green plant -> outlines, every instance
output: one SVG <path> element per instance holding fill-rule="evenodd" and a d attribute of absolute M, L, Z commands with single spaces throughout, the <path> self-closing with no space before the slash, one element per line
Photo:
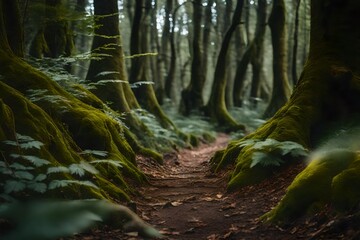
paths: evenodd
<path fill-rule="evenodd" d="M 2 155 L 3 159 L 0 159 L 0 178 L 4 180 L 0 184 L 0 197 L 8 201 L 13 199 L 13 194 L 17 194 L 29 190 L 41 194 L 45 193 L 49 190 L 51 190 L 72 185 L 86 186 L 98 189 L 98 186 L 91 181 L 82 179 L 86 173 L 93 175 L 99 174 L 99 172 L 96 168 L 97 165 L 104 164 L 119 168 L 123 167 L 119 161 L 111 159 L 94 159 L 94 157 L 106 158 L 109 152 L 96 150 L 85 150 L 79 154 L 86 155 L 90 158 L 89 162 L 82 161 L 65 166 L 55 166 L 48 161 L 37 156 L 24 154 L 27 150 L 36 149 L 40 150 L 44 144 L 41 142 L 36 140 L 29 136 L 25 136 L 18 133 L 16 135 L 16 141 L 7 140 L 2 142 L 6 145 L 12 146 L 16 148 L 19 153 L 12 153 L 8 154 L 9 159 L 5 158 L 5 155 Z M 62 173 L 70 174 L 73 179 L 54 179 L 51 174 Z"/>
<path fill-rule="evenodd" d="M 50 190 L 67 187 L 71 185 L 85 186 L 99 189 L 99 187 L 91 181 L 80 179 L 76 179 L 76 177 L 82 178 L 87 173 L 91 175 L 95 175 L 100 173 L 95 166 L 102 164 L 107 164 L 116 167 L 123 167 L 118 161 L 109 159 L 96 159 L 88 162 L 83 161 L 65 166 L 53 166 L 50 161 L 38 157 L 33 155 L 27 155 L 25 152 L 36 149 L 40 150 L 44 145 L 42 142 L 36 140 L 29 136 L 23 135 L 16 133 L 16 141 L 7 140 L 2 142 L 4 144 L 15 149 L 16 153 L 5 153 L 5 151 L 1 151 L 0 160 L 0 178 L 4 180 L 0 184 L 0 197 L 8 203 L 0 203 L 0 219 L 9 221 L 17 226 L 7 232 L 1 239 L 11 240 L 20 239 L 32 239 L 36 240 L 47 239 L 55 239 L 60 237 L 69 236 L 82 231 L 92 226 L 97 222 L 101 222 L 111 217 L 112 221 L 118 223 L 125 223 L 122 227 L 127 231 L 138 231 L 140 236 L 148 238 L 162 237 L 158 231 L 144 222 L 134 213 L 126 207 L 101 200 L 44 201 L 20 202 L 16 199 L 21 193 L 27 193 L 23 196 L 34 198 L 32 191 L 39 194 L 43 194 Z M 108 152 L 96 150 L 84 150 L 80 154 L 92 159 L 96 156 L 103 158 L 108 157 Z M 70 174 L 74 179 L 55 179 L 52 174 L 63 173 Z M 16 161 L 7 161 L 11 159 Z M 58 177 L 62 175 L 54 175 Z"/>
<path fill-rule="evenodd" d="M 83 231 L 93 226 L 98 222 L 104 222 L 110 219 L 113 227 L 123 227 L 125 231 L 137 231 L 139 235 L 145 238 L 157 238 L 162 237 L 158 231 L 143 221 L 134 213 L 126 207 L 103 200 L 70 200 L 66 201 L 36 201 L 25 203 L 18 202 L 5 204 L 0 205 L 0 219 L 6 219 L 17 226 L 8 232 L 0 239 L 9 240 L 25 239 L 34 240 L 56 239 L 72 235 Z"/>
<path fill-rule="evenodd" d="M 285 156 L 290 156 L 295 158 L 300 157 L 306 157 L 308 154 L 308 150 L 301 145 L 295 142 L 289 141 L 285 141 L 281 142 L 274 139 L 269 138 L 263 141 L 256 139 L 252 139 L 241 141 L 239 144 L 240 147 L 252 146 L 250 147 L 255 150 L 252 154 L 250 168 L 252 168 L 257 165 L 265 166 L 280 166 L 284 162 L 282 158 Z"/>

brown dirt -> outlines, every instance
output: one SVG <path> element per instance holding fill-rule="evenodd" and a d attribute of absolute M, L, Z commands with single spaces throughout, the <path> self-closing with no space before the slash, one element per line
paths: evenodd
<path fill-rule="evenodd" d="M 215 143 L 200 146 L 193 149 L 185 149 L 166 155 L 164 166 L 160 166 L 145 158 L 139 157 L 138 162 L 143 171 L 149 176 L 150 185 L 139 188 L 142 197 L 136 197 L 133 204 L 139 216 L 159 230 L 164 235 L 166 240 L 181 239 L 217 240 L 224 239 L 234 239 L 238 240 L 245 239 L 310 239 L 315 235 L 314 239 L 341 239 L 349 234 L 342 235 L 337 232 L 328 234 L 324 237 L 318 232 L 334 221 L 334 217 L 329 215 L 326 211 L 315 216 L 310 219 L 302 219 L 294 223 L 281 227 L 267 225 L 259 221 L 259 217 L 275 206 L 284 194 L 287 186 L 291 183 L 293 179 L 305 166 L 300 163 L 289 167 L 258 185 L 246 187 L 235 193 L 226 193 L 227 174 L 225 173 L 215 175 L 209 171 L 209 161 L 214 152 L 225 147 L 229 139 L 226 135 L 220 134 Z M 135 233 L 124 233 L 119 230 L 112 230 L 105 227 L 80 236 L 81 239 L 121 239 L 134 240 L 139 239 Z"/>

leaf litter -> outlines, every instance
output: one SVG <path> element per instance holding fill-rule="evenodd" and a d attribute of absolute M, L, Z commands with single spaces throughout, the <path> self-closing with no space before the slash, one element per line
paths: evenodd
<path fill-rule="evenodd" d="M 210 171 L 209 160 L 216 151 L 225 148 L 229 138 L 224 134 L 220 134 L 215 142 L 210 144 L 204 144 L 192 149 L 183 149 L 177 152 L 175 162 L 173 154 L 165 154 L 163 166 L 141 156 L 137 157 L 138 165 L 147 175 L 150 182 L 149 186 L 143 186 L 139 188 L 140 196 L 134 196 L 137 214 L 161 232 L 165 240 L 181 239 L 208 240 L 238 240 L 245 239 L 268 240 L 277 239 L 281 240 L 308 239 L 315 235 L 319 236 L 319 230 L 324 229 L 331 220 L 325 222 L 326 212 L 308 220 L 301 219 L 285 226 L 280 226 L 265 224 L 259 221 L 259 217 L 273 208 L 283 196 L 287 187 L 295 176 L 304 168 L 304 164 L 299 163 L 287 167 L 278 173 L 258 185 L 245 187 L 239 191 L 232 193 L 225 192 L 229 173 L 225 171 L 216 175 Z M 135 236 L 130 236 L 115 230 L 108 229 L 80 235 L 74 239 L 123 239 L 127 240 L 142 239 Z M 337 238 L 331 235 L 331 239 L 342 239 L 343 235 Z M 318 219 L 322 219 L 322 223 L 319 223 Z M 330 239 L 328 237 L 317 239 Z"/>

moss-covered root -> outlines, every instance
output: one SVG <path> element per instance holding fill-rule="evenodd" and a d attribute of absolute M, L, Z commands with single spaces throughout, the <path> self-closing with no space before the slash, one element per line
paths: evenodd
<path fill-rule="evenodd" d="M 339 210 L 344 209 L 348 209 L 355 206 L 360 203 L 360 194 L 358 190 L 360 185 L 360 162 L 358 153 L 345 149 L 336 149 L 314 154 L 309 165 L 297 176 L 288 188 L 285 196 L 273 210 L 263 216 L 263 220 L 273 222 L 279 224 L 287 222 L 307 213 L 311 213 L 319 209 L 324 203 L 335 203 Z"/>
<path fill-rule="evenodd" d="M 136 138 L 128 129 L 124 129 L 124 134 L 127 141 L 135 152 L 135 153 L 143 155 L 151 158 L 155 160 L 157 163 L 162 164 L 163 164 L 163 156 L 157 152 L 152 150 L 148 148 L 143 147 L 136 139 Z"/>

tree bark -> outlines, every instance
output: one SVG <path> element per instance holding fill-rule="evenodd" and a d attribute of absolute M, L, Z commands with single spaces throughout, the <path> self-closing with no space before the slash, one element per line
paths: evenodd
<path fill-rule="evenodd" d="M 191 110 L 199 110 L 204 105 L 202 92 L 205 82 L 206 77 L 204 72 L 203 57 L 203 31 L 201 26 L 203 22 L 203 9 L 201 0 L 194 0 L 193 3 L 193 16 L 192 20 L 193 26 L 193 33 L 192 54 L 191 77 L 190 83 L 186 89 L 182 91 L 181 96 L 181 112 L 186 115 L 190 114 Z"/>
<path fill-rule="evenodd" d="M 240 23 L 243 4 L 244 1 L 240 0 L 237 4 L 232 20 L 231 24 L 224 37 L 218 58 L 215 70 L 214 79 L 211 94 L 209 101 L 207 105 L 207 109 L 208 115 L 216 121 L 220 125 L 230 129 L 239 128 L 243 128 L 244 126 L 238 124 L 230 115 L 227 110 L 225 103 L 226 74 L 226 69 L 227 65 L 226 61 L 231 38 L 233 33 L 237 27 Z"/>
<path fill-rule="evenodd" d="M 224 151 L 216 153 L 212 161 L 217 171 L 226 165 L 235 162 L 236 166 L 228 186 L 229 189 L 234 189 L 263 180 L 279 168 L 269 167 L 250 167 L 253 154 L 256 150 L 250 142 L 247 146 L 241 145 L 245 141 L 250 140 L 261 142 L 271 138 L 280 141 L 290 141 L 298 143 L 306 148 L 310 148 L 323 137 L 332 126 L 340 127 L 343 123 L 352 123 L 356 126 L 360 110 L 360 79 L 359 75 L 360 57 L 360 30 L 357 26 L 356 20 L 360 13 L 360 2 L 356 0 L 342 1 L 329 1 L 321 0 L 312 2 L 310 52 L 307 62 L 291 97 L 283 107 L 277 111 L 275 115 L 253 133 L 240 140 L 232 142 Z M 286 159 L 281 156 L 277 156 L 284 159 L 285 165 L 290 164 L 294 158 Z"/>
<path fill-rule="evenodd" d="M 296 8 L 295 19 L 294 30 L 294 34 L 293 38 L 294 42 L 293 49 L 292 64 L 291 68 L 292 74 L 292 80 L 293 86 L 295 86 L 298 79 L 297 72 L 297 60 L 298 56 L 297 52 L 298 48 L 298 41 L 299 23 L 299 16 L 300 10 L 301 0 L 295 0 Z"/>
<path fill-rule="evenodd" d="M 274 0 L 272 12 L 269 19 L 269 26 L 271 30 L 272 41 L 273 51 L 273 85 L 272 96 L 269 105 L 265 111 L 264 116 L 266 118 L 273 116 L 274 113 L 286 103 L 289 98 L 291 90 L 289 85 L 287 71 L 288 71 L 287 64 L 287 48 L 286 20 L 286 11 L 285 4 L 284 0 Z"/>
<path fill-rule="evenodd" d="M 132 57 L 131 64 L 130 82 L 139 85 L 134 90 L 134 92 L 141 106 L 142 106 L 151 113 L 155 115 L 160 123 L 164 128 L 176 130 L 175 126 L 162 110 L 157 100 L 150 78 L 150 71 L 149 56 L 136 57 L 137 54 L 147 53 L 149 49 L 149 35 L 150 19 L 149 12 L 151 8 L 151 0 L 136 0 L 134 16 L 131 34 L 131 55 L 136 56 Z"/>
<path fill-rule="evenodd" d="M 252 107 L 256 108 L 258 100 L 260 96 L 260 89 L 262 77 L 261 72 L 263 67 L 264 49 L 264 38 L 266 29 L 267 21 L 267 0 L 258 0 L 257 15 L 256 29 L 253 49 L 251 57 L 252 71 L 252 79 L 250 93 L 250 102 L 252 103 Z"/>

